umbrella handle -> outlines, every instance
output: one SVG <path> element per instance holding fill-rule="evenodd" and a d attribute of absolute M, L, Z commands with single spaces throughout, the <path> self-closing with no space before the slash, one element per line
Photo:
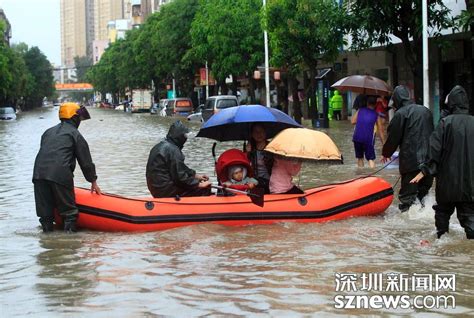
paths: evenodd
<path fill-rule="evenodd" d="M 212 157 L 213 155 L 215 166 L 217 163 L 215 149 L 217 145 L 216 141 L 215 143 L 214 141 L 212 148 Z"/>

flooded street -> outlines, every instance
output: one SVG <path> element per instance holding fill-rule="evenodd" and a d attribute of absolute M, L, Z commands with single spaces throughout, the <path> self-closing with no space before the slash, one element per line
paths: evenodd
<path fill-rule="evenodd" d="M 132 234 L 89 232 L 85 231 L 70 235 L 57 231 L 49 235 L 42 233 L 36 216 L 31 175 L 42 132 L 58 122 L 57 110 L 50 108 L 21 113 L 16 121 L 0 123 L 0 317 L 56 317 L 85 316 L 89 317 L 220 316 L 325 317 L 358 316 L 417 316 L 422 313 L 429 317 L 474 316 L 474 244 L 468 241 L 455 216 L 451 220 L 451 232 L 440 240 L 436 240 L 433 211 L 434 191 L 430 192 L 425 209 L 414 205 L 407 214 L 399 214 L 397 199 L 383 216 L 351 219 L 336 222 L 305 224 L 289 223 L 242 227 L 228 227 L 210 224 L 185 227 L 159 232 Z M 92 119 L 82 123 L 80 130 L 88 142 L 97 170 L 99 187 L 105 192 L 131 196 L 147 196 L 145 169 L 149 151 L 165 135 L 173 119 L 141 114 L 127 114 L 114 110 L 90 109 Z M 335 273 L 396 273 L 410 275 L 416 274 L 456 274 L 456 291 L 450 292 L 407 291 L 406 295 L 454 295 L 457 308 L 389 309 L 336 309 L 334 297 L 345 293 L 336 292 Z M 357 169 L 351 138 L 352 128 L 349 122 L 331 122 L 334 128 L 328 132 L 344 154 L 344 165 L 324 166 L 306 164 L 299 184 L 305 188 L 348 179 L 373 172 L 369 169 Z M 215 179 L 211 151 L 213 140 L 191 137 L 183 149 L 190 167 Z M 389 167 L 379 174 L 393 185 L 398 181 L 398 167 Z M 74 177 L 77 186 L 89 187 L 78 166 Z M 216 146 L 219 154 L 233 145 L 241 149 L 242 143 L 227 143 Z M 358 291 L 351 294 L 370 295 L 385 295 L 391 292 Z M 189 124 L 194 136 L 201 125 Z M 429 240 L 429 244 L 421 245 L 420 240 Z"/>

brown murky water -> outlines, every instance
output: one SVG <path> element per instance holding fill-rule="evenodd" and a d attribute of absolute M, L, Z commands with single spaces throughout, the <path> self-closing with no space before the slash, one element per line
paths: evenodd
<path fill-rule="evenodd" d="M 41 233 L 35 213 L 31 177 L 34 160 L 43 131 L 57 122 L 57 111 L 51 108 L 21 114 L 15 122 L 0 122 L 0 308 L 2 317 L 85 316 L 89 317 L 218 316 L 336 317 L 345 316 L 472 316 L 474 312 L 474 274 L 473 244 L 465 239 L 463 230 L 453 216 L 450 235 L 436 241 L 432 208 L 434 194 L 430 193 L 426 207 L 414 206 L 408 213 L 398 214 L 395 202 L 383 216 L 371 218 L 358 218 L 322 224 L 304 224 L 284 223 L 264 226 L 230 227 L 208 224 L 144 234 L 117 234 L 90 232 L 68 235 L 58 232 L 48 236 Z M 99 184 L 104 191 L 126 195 L 146 195 L 145 166 L 149 149 L 165 135 L 172 119 L 107 110 L 91 109 L 92 119 L 82 124 L 81 130 L 89 143 L 99 176 Z M 399 275 L 428 274 L 434 279 L 436 274 L 456 274 L 456 291 L 429 292 L 421 290 L 406 292 L 410 297 L 432 295 L 454 295 L 456 309 L 414 309 L 337 309 L 336 295 L 389 295 L 390 292 L 360 291 L 360 275 L 357 282 L 358 292 L 336 292 L 335 273 L 383 273 L 384 277 L 393 272 Z M 306 166 L 299 183 L 304 187 L 349 179 L 359 174 L 369 174 L 370 170 L 358 170 L 355 165 L 351 140 L 352 127 L 346 122 L 337 122 L 329 132 L 344 153 L 345 166 Z M 184 149 L 188 164 L 197 171 L 213 175 L 211 150 L 212 141 L 192 137 Z M 397 167 L 383 170 L 381 176 L 394 184 L 398 177 Z M 76 185 L 89 186 L 77 169 Z M 217 148 L 221 152 L 231 145 L 227 144 Z M 197 132 L 199 125 L 191 124 L 192 131 Z M 429 240 L 429 245 L 421 245 L 420 240 Z"/>

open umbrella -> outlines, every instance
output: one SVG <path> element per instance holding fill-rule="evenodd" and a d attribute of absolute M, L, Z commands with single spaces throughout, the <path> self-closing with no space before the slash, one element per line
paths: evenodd
<path fill-rule="evenodd" d="M 196 137 L 204 137 L 213 139 L 219 141 L 248 140 L 250 137 L 252 124 L 259 123 L 264 127 L 267 138 L 271 138 L 281 131 L 287 128 L 298 127 L 302 127 L 290 117 L 284 113 L 274 108 L 271 108 L 260 105 L 242 105 L 221 110 L 210 118 L 201 128 Z"/>
<path fill-rule="evenodd" d="M 385 96 L 390 95 L 391 90 L 387 83 L 379 78 L 367 75 L 352 75 L 339 80 L 331 86 L 341 91 L 350 91 L 355 92 L 360 94 L 371 95 L 378 95 Z"/>
<path fill-rule="evenodd" d="M 274 137 L 272 141 L 268 144 L 264 150 L 285 158 L 292 159 L 298 159 L 316 161 L 329 161 L 342 163 L 342 155 L 338 148 L 328 135 L 322 132 L 304 128 L 293 128 L 284 130 Z"/>

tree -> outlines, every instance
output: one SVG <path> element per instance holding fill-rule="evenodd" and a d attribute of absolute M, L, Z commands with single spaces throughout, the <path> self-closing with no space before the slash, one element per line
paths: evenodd
<path fill-rule="evenodd" d="M 263 61 L 263 32 L 260 14 L 263 3 L 259 0 L 243 0 L 235 2 L 224 0 L 208 0 L 202 1 L 192 25 L 191 34 L 193 46 L 188 57 L 192 56 L 196 61 L 200 61 L 201 65 L 207 61 L 218 83 L 225 83 L 226 78 L 231 74 L 234 80 L 234 93 L 236 93 L 236 81 L 237 75 L 248 75 L 251 84 L 250 91 L 252 102 L 256 102 L 253 86 L 253 72 Z"/>
<path fill-rule="evenodd" d="M 365 0 L 356 0 L 349 3 L 350 7 L 352 26 L 350 31 L 353 41 L 353 48 L 357 50 L 369 47 L 375 44 L 386 45 L 391 43 L 391 34 L 401 40 L 405 53 L 405 57 L 413 75 L 415 95 L 417 102 L 422 103 L 423 80 L 422 75 L 422 0 L 381 0 L 377 1 Z M 432 0 L 428 2 L 429 8 L 428 21 L 429 25 L 432 29 L 432 36 L 438 36 L 440 30 L 453 26 L 453 21 L 449 17 L 449 9 L 444 5 L 442 0 Z"/>
<path fill-rule="evenodd" d="M 182 90 L 185 95 L 191 96 L 194 84 L 194 76 L 197 70 L 197 65 L 185 59 L 185 56 L 191 48 L 191 35 L 190 37 L 191 24 L 194 18 L 199 5 L 198 0 L 176 0 L 164 6 L 163 6 L 158 15 L 157 19 L 152 21 L 155 23 L 154 28 L 156 32 L 150 39 L 152 53 L 155 57 L 156 61 L 155 66 L 155 75 L 164 80 L 168 79 L 170 82 L 173 77 L 176 81 L 178 90 Z"/>
<path fill-rule="evenodd" d="M 119 43 L 116 42 L 107 48 L 101 58 L 99 62 L 92 67 L 88 72 L 86 76 L 87 81 L 91 83 L 97 91 L 99 91 L 104 97 L 108 92 L 115 96 L 118 96 L 120 90 L 119 85 L 119 78 L 117 69 L 118 61 L 118 47 Z"/>
<path fill-rule="evenodd" d="M 87 72 L 92 65 L 92 60 L 90 57 L 84 56 L 80 57 L 75 55 L 74 59 L 74 63 L 76 70 L 76 76 L 77 82 L 81 83 L 86 82 L 86 76 Z"/>
<path fill-rule="evenodd" d="M 277 65 L 289 68 L 289 72 L 293 82 L 292 89 L 293 100 L 295 101 L 295 119 L 300 123 L 302 114 L 298 99 L 298 94 L 295 73 L 299 70 L 308 70 L 311 84 L 311 88 L 309 96 L 311 98 L 310 117 L 315 118 L 317 113 L 317 109 L 315 96 L 316 92 L 316 78 L 318 62 L 322 60 L 331 62 L 336 59 L 344 42 L 343 38 L 346 18 L 344 11 L 332 0 L 273 0 L 267 5 L 265 19 L 271 40 L 273 60 Z"/>
<path fill-rule="evenodd" d="M 22 56 L 33 80 L 31 91 L 26 97 L 27 108 L 37 107 L 42 105 L 43 98 L 52 96 L 54 89 L 54 80 L 52 72 L 52 66 L 44 54 L 40 51 L 38 47 L 32 47 Z"/>

